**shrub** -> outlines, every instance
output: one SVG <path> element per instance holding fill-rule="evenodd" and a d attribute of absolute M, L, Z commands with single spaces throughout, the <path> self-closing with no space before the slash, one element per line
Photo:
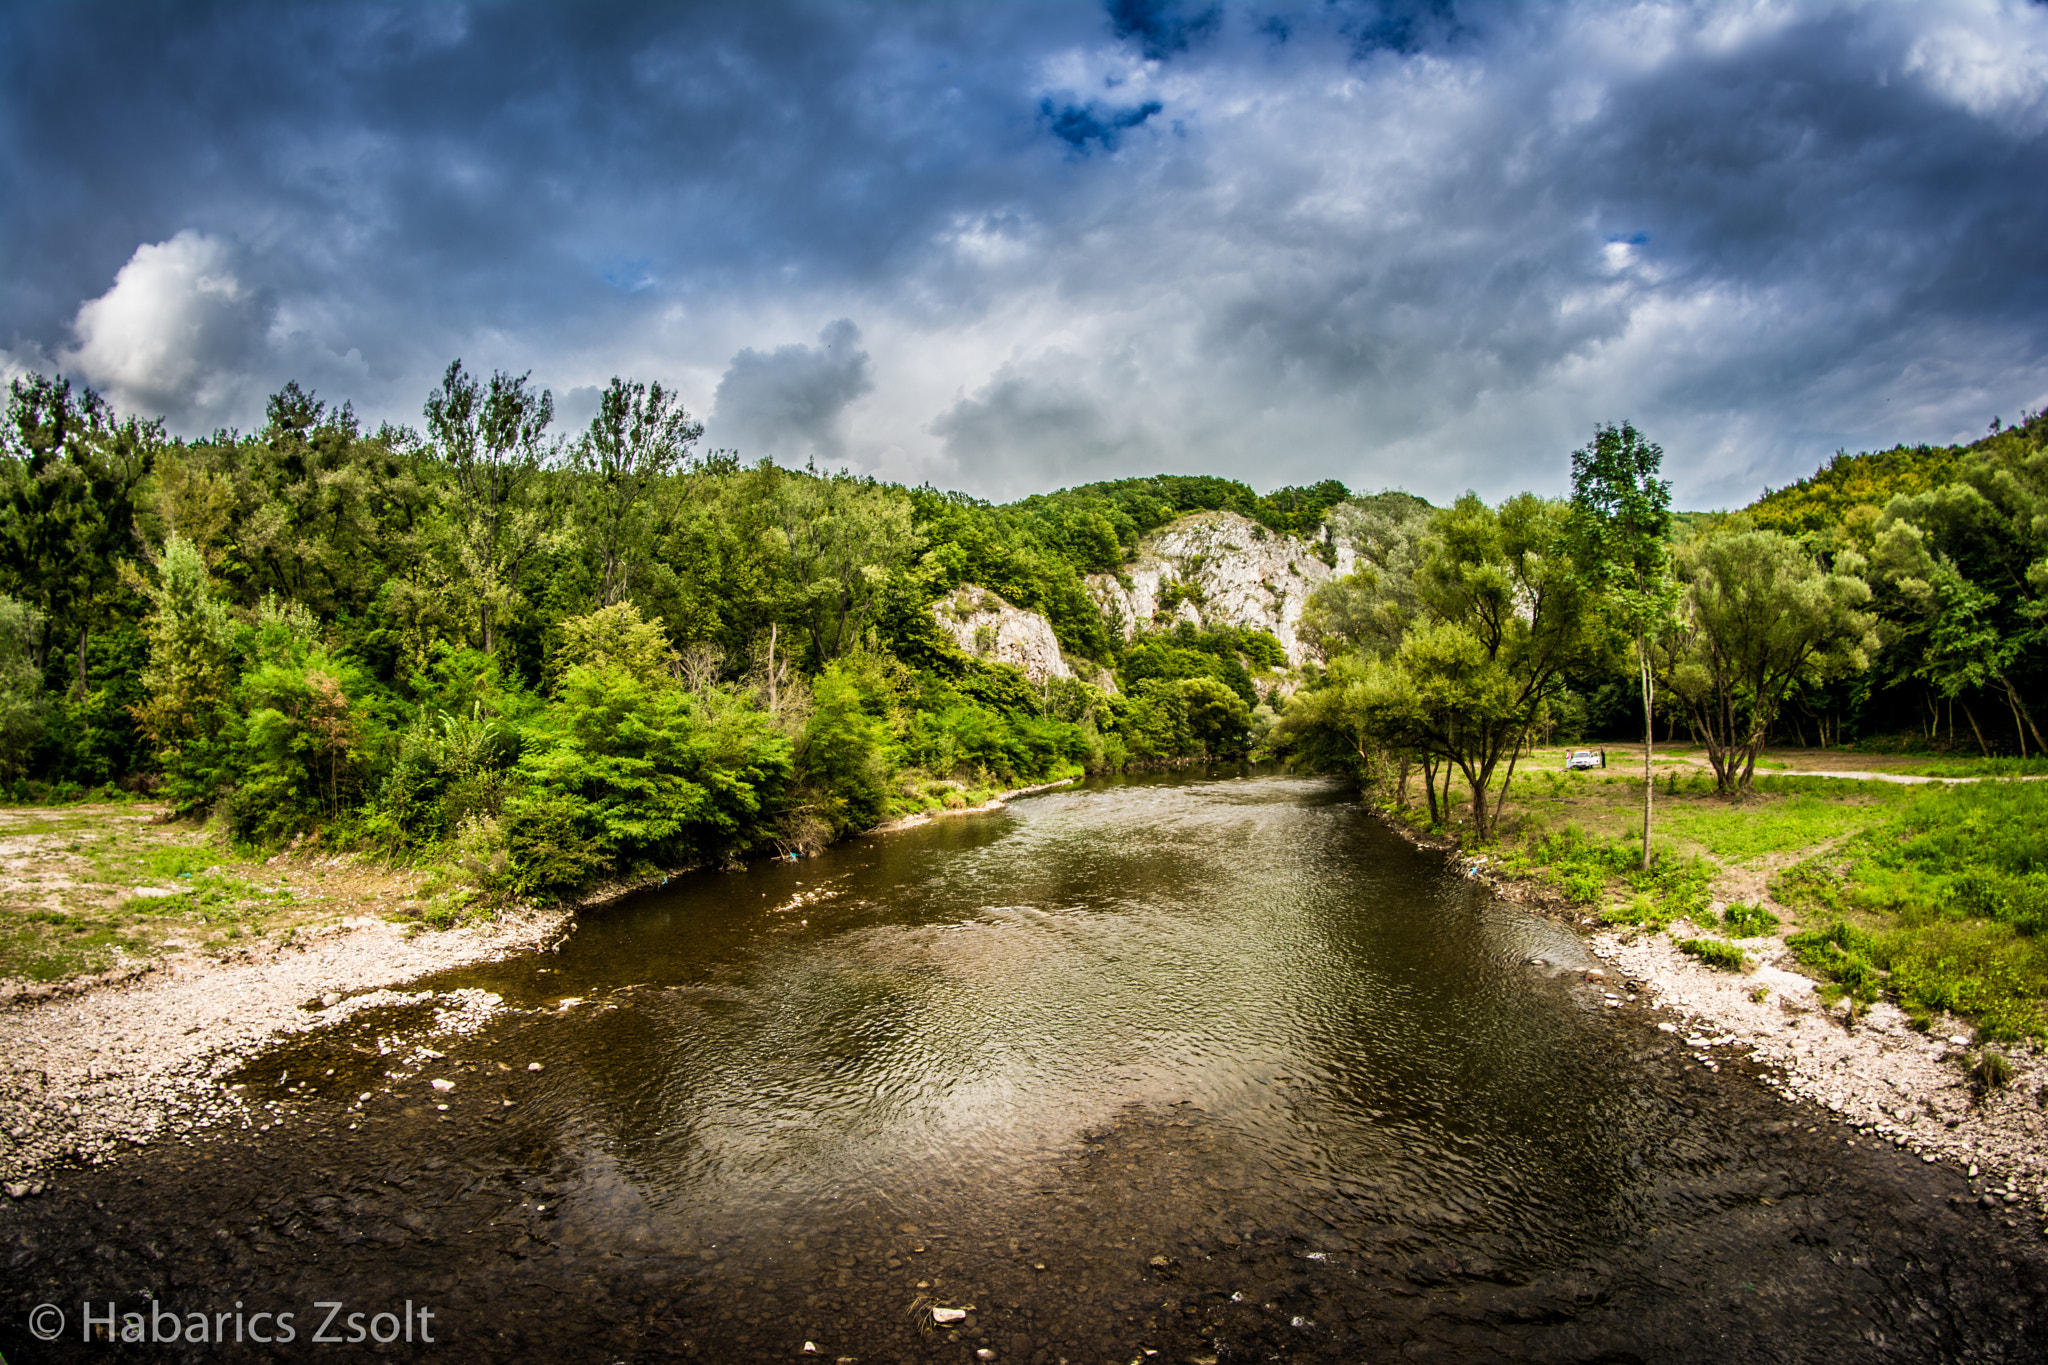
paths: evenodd
<path fill-rule="evenodd" d="M 1839 987 L 1836 998 L 1844 991 L 1859 1004 L 1874 1003 L 1884 983 L 1884 974 L 1870 956 L 1876 946 L 1871 934 L 1838 920 L 1824 927 L 1792 935 L 1787 940 L 1802 963 Z"/>
<path fill-rule="evenodd" d="M 1680 941 L 1677 946 L 1684 952 L 1708 965 L 1721 970 L 1738 972 L 1750 969 L 1752 964 L 1746 954 L 1732 944 L 1719 940 L 1694 938 Z"/>
<path fill-rule="evenodd" d="M 1741 937 L 1757 937 L 1775 933 L 1780 928 L 1780 921 L 1778 917 L 1760 904 L 1733 903 L 1725 908 L 1721 919 L 1729 930 Z"/>

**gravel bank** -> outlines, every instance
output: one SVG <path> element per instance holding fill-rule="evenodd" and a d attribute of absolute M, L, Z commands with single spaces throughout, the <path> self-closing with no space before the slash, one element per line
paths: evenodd
<path fill-rule="evenodd" d="M 1973 1087 L 1966 1060 L 1973 1055 L 1969 1026 L 1957 1020 L 1940 1021 L 1924 1034 L 1912 1028 L 1906 1014 L 1888 1003 L 1878 1003 L 1849 1024 L 1842 1012 L 1825 1008 L 1814 981 L 1792 969 L 1790 950 L 1774 939 L 1745 940 L 1742 945 L 1760 964 L 1752 975 L 1712 969 L 1676 949 L 1672 935 L 1605 931 L 1589 935 L 1593 951 L 1647 990 L 1657 1007 L 1672 1015 L 1658 1026 L 1683 1037 L 1708 1061 L 1735 1049 L 1776 1070 L 1780 1094 L 1820 1104 L 1870 1140 L 1917 1153 L 1927 1162 L 1948 1162 L 1965 1173 L 1979 1202 L 2035 1218 L 2048 1212 L 2048 1062 L 2036 1048 L 2010 1049 L 2011 1079 L 1994 1090 Z"/>
<path fill-rule="evenodd" d="M 569 922 L 568 912 L 531 912 L 491 925 L 433 933 L 362 915 L 229 962 L 188 954 L 162 959 L 146 974 L 55 999 L 20 997 L 0 1013 L 0 1181 L 12 1198 L 41 1192 L 43 1170 L 55 1163 L 98 1164 L 125 1147 L 223 1129 L 259 1129 L 290 1120 L 276 1105 L 252 1105 L 222 1080 L 276 1037 L 337 1023 L 364 1009 L 432 1002 L 438 1032 L 462 1033 L 478 1026 L 497 1008 L 497 998 L 481 991 L 407 992 L 391 988 L 435 971 L 543 947 Z"/>

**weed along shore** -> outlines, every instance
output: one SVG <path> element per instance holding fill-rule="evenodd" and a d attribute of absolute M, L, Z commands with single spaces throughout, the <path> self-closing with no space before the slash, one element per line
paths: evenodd
<path fill-rule="evenodd" d="M 1988 893 L 2004 857 L 2024 859 L 2048 804 L 2032 773 L 2009 780 L 1967 772 L 1967 765 L 1806 750 L 1773 754 L 1756 793 L 1736 802 L 1715 796 L 1692 750 L 1657 755 L 1659 835 L 1652 870 L 1640 868 L 1640 751 L 1609 745 L 1610 769 L 1566 773 L 1563 751 L 1538 751 L 1516 781 L 1511 820 L 1489 848 L 1468 851 L 1451 831 L 1426 831 L 1417 812 L 1383 812 L 1388 825 L 1419 844 L 1445 849 L 1465 876 L 1579 929 L 1600 965 L 1597 975 L 1610 1009 L 1641 1004 L 1710 1071 L 1736 1058 L 1760 1067 L 1787 1102 L 1812 1105 L 1851 1142 L 1888 1147 L 1963 1174 L 1973 1203 L 2006 1227 L 2048 1235 L 2048 1060 L 2041 1049 L 2044 971 L 2028 925 Z"/>

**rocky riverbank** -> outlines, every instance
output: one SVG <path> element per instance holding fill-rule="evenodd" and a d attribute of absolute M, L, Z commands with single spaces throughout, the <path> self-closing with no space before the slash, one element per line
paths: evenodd
<path fill-rule="evenodd" d="M 272 1105 L 253 1104 L 223 1080 L 277 1037 L 342 1022 L 362 1010 L 408 1004 L 431 1008 L 439 1032 L 467 1033 L 492 1015 L 497 999 L 482 991 L 410 992 L 394 988 L 434 971 L 543 947 L 562 932 L 570 913 L 530 911 L 490 924 L 433 933 L 367 915 L 294 935 L 289 943 L 257 941 L 232 958 L 183 953 L 159 959 L 145 972 L 54 999 L 20 1000 L 0 1016 L 0 1182 L 15 1199 L 39 1193 L 46 1168 L 58 1163 L 100 1164 L 121 1150 L 212 1131 L 264 1130 L 287 1119 Z"/>
<path fill-rule="evenodd" d="M 1609 927 L 1542 881 L 1508 875 L 1491 856 L 1463 856 L 1456 841 L 1423 833 L 1402 821 L 1382 818 L 1412 844 L 1443 851 L 1468 878 L 1486 883 L 1502 897 L 1579 929 L 1595 956 L 1611 964 L 1614 988 L 1666 1015 L 1658 1028 L 1683 1038 L 1711 1068 L 1733 1053 L 1765 1066 L 1773 1087 L 1788 1100 L 1814 1102 L 1857 1131 L 1859 1141 L 1887 1144 L 1954 1167 L 1969 1180 L 1973 1196 L 1984 1208 L 2004 1211 L 2010 1221 L 2048 1219 L 2048 1061 L 2036 1047 L 2005 1049 L 2009 1073 L 2000 1084 L 1987 1084 L 1972 1070 L 1981 1054 L 1967 1021 L 1942 1017 L 1923 1032 L 1889 1002 L 1852 1013 L 1824 1002 L 1817 982 L 1800 972 L 1791 951 L 1775 938 L 1744 939 L 1740 945 L 1756 966 L 1751 973 L 1716 970 L 1679 950 L 1676 942 L 1708 932 L 1681 920 L 1662 933 L 1629 926 Z"/>

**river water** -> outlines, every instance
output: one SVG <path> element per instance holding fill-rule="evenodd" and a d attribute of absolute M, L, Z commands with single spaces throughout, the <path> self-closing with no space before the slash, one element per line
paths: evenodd
<path fill-rule="evenodd" d="M 46 1288 L 80 1277 L 165 1300 L 435 1304 L 436 1354 L 465 1358 L 1096 1362 L 1300 1359 L 1814 1360 L 2039 1359 L 2033 1326 L 2048 1302 L 2039 1250 L 1955 1201 L 1961 1182 L 1778 1101 L 1737 1065 L 1713 1075 L 1610 980 L 1569 930 L 1503 903 L 1373 822 L 1334 784 L 1231 770 L 1190 777 L 1105 781 L 743 872 L 700 874 L 587 917 L 556 952 L 453 973 L 422 985 L 495 991 L 509 1010 L 475 1035 L 433 1036 L 430 1006 L 367 1015 L 263 1057 L 246 1078 L 311 1115 L 288 1144 L 253 1134 L 80 1175 L 68 1218 L 18 1242 L 13 1264 Z M 2 1336 L 10 1359 L 84 1358 L 56 1348 Z M 287 1093 L 277 1075 L 321 1078 Z M 970 1310 L 942 1327 L 933 1306 Z"/>

